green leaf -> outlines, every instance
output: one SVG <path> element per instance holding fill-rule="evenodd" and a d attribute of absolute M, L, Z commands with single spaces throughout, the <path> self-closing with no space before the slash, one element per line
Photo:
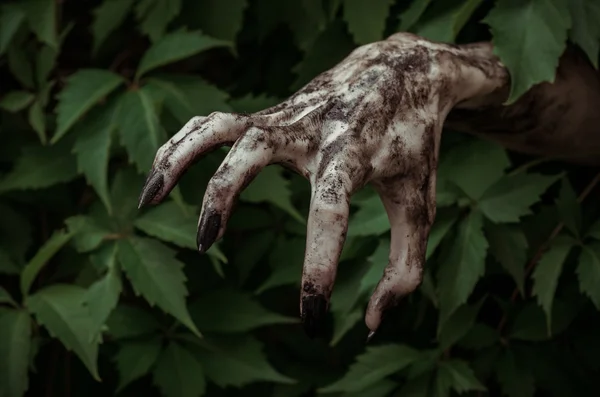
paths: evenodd
<path fill-rule="evenodd" d="M 93 10 L 94 18 L 91 28 L 93 39 L 93 48 L 92 52 L 96 54 L 103 43 L 108 37 L 113 32 L 122 25 L 132 8 L 134 0 L 104 0 L 101 5 Z"/>
<path fill-rule="evenodd" d="M 30 105 L 35 98 L 35 96 L 29 92 L 25 91 L 11 91 L 6 93 L 0 102 L 0 108 L 10 112 L 17 112 L 25 108 Z"/>
<path fill-rule="evenodd" d="M 535 380 L 529 369 L 520 363 L 511 350 L 506 350 L 497 362 L 495 370 L 496 376 L 504 394 L 505 395 L 511 397 L 533 397 L 535 393 Z"/>
<path fill-rule="evenodd" d="M 199 361 L 186 349 L 176 343 L 169 343 L 169 345 L 163 350 L 158 359 L 153 374 L 153 378 L 154 382 L 160 389 L 163 395 L 167 397 L 198 397 L 204 395 L 206 387 L 206 382 L 203 368 Z"/>
<path fill-rule="evenodd" d="M 170 201 L 150 209 L 134 221 L 134 225 L 143 232 L 149 235 L 185 248 L 196 250 L 196 243 L 195 238 L 198 220 L 196 216 L 187 215 L 182 210 L 174 201 Z"/>
<path fill-rule="evenodd" d="M 14 167 L 0 182 L 0 192 L 4 192 L 14 190 L 39 189 L 70 181 L 77 176 L 77 172 L 75 159 L 70 153 L 70 144 L 60 144 L 62 145 L 44 146 L 27 146 L 22 149 L 22 154 L 15 163 Z"/>
<path fill-rule="evenodd" d="M 488 223 L 485 228 L 486 235 L 489 243 L 490 252 L 494 257 L 513 278 L 521 294 L 524 295 L 525 268 L 527 257 L 528 242 L 524 233 L 520 228 L 503 225 L 499 225 Z"/>
<path fill-rule="evenodd" d="M 506 176 L 502 178 L 484 192 L 479 202 L 479 207 L 486 217 L 496 223 L 509 222 L 518 222 L 522 216 L 531 214 L 529 207 L 539 201 L 541 195 L 558 179 L 554 176 L 546 176 L 538 174 L 530 174 L 521 173 L 511 176 Z"/>
<path fill-rule="evenodd" d="M 438 368 L 438 376 L 442 376 L 448 380 L 451 386 L 457 393 L 461 394 L 468 391 L 486 391 L 486 389 L 476 377 L 472 370 L 466 362 L 456 359 L 446 360 L 441 362 Z"/>
<path fill-rule="evenodd" d="M 3 4 L 0 8 L 0 55 L 4 54 L 8 48 L 21 25 L 25 19 L 25 13 L 15 4 L 8 3 L 10 4 Z"/>
<path fill-rule="evenodd" d="M 67 227 L 73 238 L 74 245 L 77 251 L 82 253 L 92 251 L 99 247 L 101 243 L 105 240 L 106 236 L 110 234 L 110 230 L 101 225 L 92 216 L 77 215 L 64 220 Z"/>
<path fill-rule="evenodd" d="M 481 198 L 485 191 L 499 180 L 504 175 L 504 171 L 510 166 L 510 161 L 504 149 L 493 143 L 478 139 L 465 142 L 453 148 L 448 153 L 441 161 L 440 168 L 446 169 L 446 178 L 451 182 L 458 186 L 467 196 L 474 200 Z M 473 164 L 479 165 L 474 168 Z"/>
<path fill-rule="evenodd" d="M 58 4 L 53 0 L 21 0 L 19 3 L 19 7 L 21 7 L 25 13 L 31 30 L 35 33 L 39 40 L 47 44 L 52 48 L 57 49 L 58 47 L 57 11 Z"/>
<path fill-rule="evenodd" d="M 588 296 L 599 311 L 600 309 L 600 281 L 600 243 L 594 242 L 583 247 L 579 259 L 579 264 L 576 270 L 578 276 L 580 289 L 582 293 Z"/>
<path fill-rule="evenodd" d="M 497 3 L 484 20 L 490 27 L 493 36 L 494 52 L 509 70 L 511 77 L 511 89 L 507 104 L 513 103 L 534 85 L 543 81 L 553 82 L 560 57 L 565 49 L 568 31 L 571 26 L 571 19 L 569 9 L 569 0 L 504 0 Z"/>
<path fill-rule="evenodd" d="M 564 223 L 568 230 L 569 230 L 577 236 L 579 236 L 581 228 L 581 208 L 577 198 L 577 196 L 567 178 L 563 178 L 559 196 L 556 202 L 560 219 Z"/>
<path fill-rule="evenodd" d="M 442 259 L 441 265 L 437 273 L 440 307 L 440 316 L 438 324 L 439 329 L 459 306 L 465 303 L 473 290 L 478 280 L 485 273 L 485 260 L 487 253 L 488 243 L 483 233 L 483 218 L 480 212 L 473 212 L 460 222 L 457 234 L 446 258 Z"/>
<path fill-rule="evenodd" d="M 411 1 L 407 9 L 401 13 L 399 17 L 400 21 L 397 31 L 401 32 L 408 31 L 418 22 L 424 13 L 431 2 L 431 0 L 415 0 Z"/>
<path fill-rule="evenodd" d="M 115 116 L 115 121 L 119 128 L 120 132 L 121 141 L 127 150 L 131 162 L 135 163 L 139 172 L 145 173 L 151 166 L 157 151 L 166 139 L 165 133 L 159 122 L 156 104 L 151 96 L 147 86 L 143 88 L 127 92 L 120 99 L 120 104 L 117 112 Z"/>
<path fill-rule="evenodd" d="M 571 16 L 574 22 L 569 34 L 569 38 L 582 49 L 583 49 L 594 66 L 598 69 L 598 60 L 600 53 L 600 27 L 597 23 L 600 18 L 600 4 L 594 0 L 569 0 Z"/>
<path fill-rule="evenodd" d="M 109 105 L 94 109 L 82 122 L 77 134 L 76 140 L 73 149 L 77 159 L 77 169 L 84 174 L 88 183 L 93 187 L 107 209 L 108 213 L 112 213 L 112 206 L 108 186 L 108 167 L 110 155 L 111 142 L 112 134 L 115 129 L 114 118 L 116 107 L 116 101 L 112 101 Z"/>
<path fill-rule="evenodd" d="M 454 0 L 442 2 L 434 2 L 421 17 L 417 23 L 415 29 L 415 33 L 428 39 L 436 41 L 447 42 L 454 42 L 459 33 L 475 11 L 481 4 L 482 0 Z"/>
<path fill-rule="evenodd" d="M 344 19 L 348 24 L 348 28 L 353 35 L 355 41 L 360 45 L 369 43 L 381 40 L 384 32 L 386 22 L 389 12 L 390 7 L 394 1 L 388 0 L 378 0 L 367 2 L 359 0 L 344 0 Z M 368 14 L 368 18 L 364 17 Z"/>
<path fill-rule="evenodd" d="M 90 336 L 91 341 L 98 338 L 112 311 L 116 308 L 122 289 L 121 275 L 118 266 L 114 265 L 108 268 L 108 272 L 101 278 L 88 287 L 84 296 L 83 303 L 87 308 L 90 314 L 92 334 Z"/>
<path fill-rule="evenodd" d="M 229 0 L 226 2 L 219 0 L 203 0 L 191 3 L 197 5 L 191 10 L 184 10 L 188 12 L 195 11 L 192 15 L 195 23 L 200 27 L 203 32 L 213 37 L 229 41 L 234 42 L 239 31 L 241 30 L 243 23 L 244 12 L 248 6 L 248 0 Z"/>
<path fill-rule="evenodd" d="M 206 36 L 199 32 L 185 32 L 181 31 L 168 34 L 163 37 L 150 47 L 141 60 L 136 75 L 137 80 L 144 74 L 151 70 L 186 58 L 212 48 L 219 47 L 229 47 L 231 43 Z"/>
<path fill-rule="evenodd" d="M 240 199 L 249 202 L 255 203 L 268 202 L 278 207 L 286 212 L 301 223 L 305 224 L 306 222 L 300 213 L 296 210 L 291 201 L 291 192 L 289 188 L 289 181 L 284 178 L 282 174 L 283 168 L 275 166 L 272 166 L 264 168 L 240 195 Z"/>
<path fill-rule="evenodd" d="M 57 108 L 57 130 L 55 134 L 51 139 L 51 143 L 55 143 L 66 134 L 73 125 L 87 112 L 104 98 L 126 81 L 122 77 L 107 70 L 97 69 L 81 69 L 69 77 L 66 87 L 62 89 L 58 97 L 59 101 Z"/>
<path fill-rule="evenodd" d="M 200 115 L 208 115 L 214 111 L 231 112 L 231 107 L 227 104 L 228 94 L 209 84 L 200 77 L 191 75 L 180 75 L 162 74 L 149 79 L 149 85 L 155 87 L 163 93 L 164 97 L 164 105 L 169 111 L 180 123 L 184 124 L 188 122 L 192 117 Z"/>
<path fill-rule="evenodd" d="M 355 392 L 363 390 L 373 386 L 384 378 L 405 368 L 415 362 L 419 357 L 419 352 L 410 347 L 403 345 L 388 344 L 374 347 L 368 347 L 364 353 L 357 356 L 355 363 L 351 365 L 348 371 L 342 378 L 331 384 L 318 390 L 323 393 L 340 392 Z"/>
<path fill-rule="evenodd" d="M 267 310 L 247 294 L 240 291 L 228 288 L 223 288 L 204 294 L 190 305 L 190 311 L 196 323 L 201 324 L 204 332 L 232 333 L 241 332 L 247 332 L 266 325 L 279 324 L 298 323 L 298 319 L 289 317 Z M 214 304 L 218 301 L 218 305 Z"/>
<path fill-rule="evenodd" d="M 555 298 L 552 308 L 552 320 L 551 335 L 548 331 L 547 322 L 547 317 L 541 307 L 532 302 L 526 305 L 517 314 L 511 327 L 510 338 L 517 340 L 528 341 L 547 341 L 553 336 L 557 336 L 562 332 L 570 325 L 577 315 L 579 311 L 572 305 L 568 304 Z"/>
<path fill-rule="evenodd" d="M 44 146 L 47 142 L 46 127 L 46 116 L 40 100 L 36 100 L 29 108 L 28 113 L 28 121 L 31 126 L 38 136 L 40 141 Z"/>
<path fill-rule="evenodd" d="M 157 41 L 164 33 L 170 21 L 181 13 L 181 0 L 141 0 L 137 2 L 135 10 L 136 19 L 138 20 L 141 32 L 149 36 L 153 42 Z"/>
<path fill-rule="evenodd" d="M 12 76 L 22 84 L 26 88 L 33 90 L 34 88 L 34 82 L 33 71 L 31 61 L 26 55 L 26 51 L 24 51 L 16 45 L 13 45 L 8 48 L 8 66 Z"/>
<path fill-rule="evenodd" d="M 108 331 L 112 339 L 120 339 L 135 338 L 153 333 L 159 330 L 159 323 L 154 319 L 150 313 L 141 309 L 131 306 L 119 305 L 116 309 L 112 311 L 107 321 Z"/>
<path fill-rule="evenodd" d="M 256 293 L 260 294 L 267 290 L 284 285 L 299 284 L 302 271 L 305 247 L 305 238 L 291 238 L 293 239 L 282 240 L 278 241 L 274 246 L 269 256 L 269 263 L 271 271 L 267 279 L 256 289 Z"/>
<path fill-rule="evenodd" d="M 472 305 L 464 305 L 458 308 L 449 318 L 447 322 L 441 327 L 438 339 L 439 341 L 439 347 L 442 351 L 454 345 L 458 341 L 465 336 L 474 324 L 479 311 L 485 299 L 482 299 L 478 304 Z"/>
<path fill-rule="evenodd" d="M 0 245 L 0 274 L 4 274 L 15 275 L 20 273 L 20 268 L 11 257 L 7 251 Z"/>
<path fill-rule="evenodd" d="M 543 254 L 532 275 L 534 281 L 531 295 L 536 296 L 538 304 L 543 308 L 546 314 L 548 331 L 550 331 L 552 308 L 555 293 L 559 278 L 562 272 L 563 264 L 572 248 L 574 243 L 569 239 L 561 239 L 557 238 L 550 248 Z"/>
<path fill-rule="evenodd" d="M 91 341 L 89 337 L 92 333 L 92 323 L 87 311 L 81 303 L 85 294 L 85 289 L 74 285 L 56 284 L 45 288 L 26 298 L 25 304 L 29 311 L 34 314 L 39 324 L 43 325 L 53 337 L 58 338 L 66 348 L 74 351 L 84 364 L 96 381 L 100 381 L 97 369 L 98 341 Z"/>
<path fill-rule="evenodd" d="M 9 293 L 4 287 L 0 286 L 0 304 L 8 304 L 15 307 L 18 307 L 18 305 L 14 299 L 13 299 Z"/>
<path fill-rule="evenodd" d="M 155 364 L 160 354 L 162 345 L 161 340 L 157 338 L 147 340 L 139 340 L 123 343 L 114 358 L 119 375 L 119 382 L 116 393 L 120 392 L 129 384 L 147 374 Z"/>
<path fill-rule="evenodd" d="M 34 257 L 28 262 L 21 272 L 20 285 L 21 292 L 23 296 L 27 296 L 32 284 L 40 271 L 55 254 L 72 238 L 72 234 L 63 230 L 57 230 L 53 234 L 38 251 Z"/>
<path fill-rule="evenodd" d="M 137 295 L 141 295 L 152 305 L 156 304 L 167 313 L 171 314 L 194 333 L 200 335 L 187 310 L 185 299 L 188 293 L 185 284 L 186 278 L 182 270 L 184 264 L 175 259 L 176 252 L 155 240 L 147 238 L 132 237 L 127 239 L 118 240 L 118 258 Z"/>
<path fill-rule="evenodd" d="M 28 373 L 29 357 L 31 346 L 30 344 L 32 327 L 30 315 L 24 310 L 8 310 L 0 312 L 0 395 L 4 397 L 22 397 L 28 388 Z"/>
<path fill-rule="evenodd" d="M 348 332 L 363 318 L 364 314 L 364 310 L 361 308 L 356 308 L 349 312 L 349 313 L 337 311 L 332 311 L 333 316 L 334 320 L 334 325 L 333 327 L 334 331 L 331 340 L 330 345 L 334 346 L 338 344 L 346 334 Z"/>
<path fill-rule="evenodd" d="M 258 381 L 288 384 L 295 383 L 292 379 L 277 372 L 269 362 L 259 341 L 248 335 L 213 339 L 210 344 L 209 349 L 195 345 L 188 345 L 201 363 L 207 378 L 223 389 L 229 386 L 240 387 Z"/>
<path fill-rule="evenodd" d="M 438 208 L 435 220 L 430 232 L 427 244 L 426 259 L 429 259 L 441 242 L 451 229 L 458 219 L 458 212 L 451 210 L 443 211 Z"/>
<path fill-rule="evenodd" d="M 380 235 L 390 230 L 390 225 L 387 213 L 379 196 L 375 195 L 359 203 L 359 209 L 351 218 L 349 224 L 348 233 L 348 237 L 357 236 Z"/>
<path fill-rule="evenodd" d="M 337 18 L 312 41 L 305 51 L 305 55 L 302 61 L 294 68 L 294 72 L 299 76 L 290 89 L 297 90 L 306 84 L 319 74 L 329 69 L 346 57 L 356 47 L 347 31 L 345 24 Z"/>

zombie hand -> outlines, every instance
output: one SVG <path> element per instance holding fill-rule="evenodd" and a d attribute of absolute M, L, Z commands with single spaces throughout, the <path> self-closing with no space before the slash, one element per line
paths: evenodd
<path fill-rule="evenodd" d="M 369 302 L 365 320 L 371 334 L 379 327 L 383 312 L 403 297 L 415 290 L 421 282 L 428 234 L 436 213 L 435 198 L 437 156 L 442 126 L 447 113 L 457 104 L 468 108 L 470 102 L 485 101 L 485 97 L 506 82 L 507 76 L 497 60 L 478 55 L 487 44 L 460 47 L 430 42 L 413 34 L 395 34 L 386 40 L 359 47 L 338 65 L 318 76 L 293 96 L 277 106 L 252 114 L 214 113 L 206 117 L 194 117 L 158 151 L 140 198 L 140 206 L 158 203 L 168 195 L 186 169 L 200 156 L 222 145 L 233 144 L 231 150 L 207 186 L 199 222 L 197 239 L 199 252 L 204 252 L 224 234 L 234 200 L 263 167 L 274 163 L 285 164 L 307 178 L 312 187 L 301 295 L 301 316 L 308 334 L 315 335 L 326 313 L 334 282 L 339 258 L 347 232 L 350 196 L 369 182 L 377 190 L 388 214 L 391 227 L 391 250 L 387 267 Z"/>

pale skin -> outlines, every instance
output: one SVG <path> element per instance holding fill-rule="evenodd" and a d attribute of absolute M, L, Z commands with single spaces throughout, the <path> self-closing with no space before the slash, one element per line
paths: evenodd
<path fill-rule="evenodd" d="M 369 183 L 377 190 L 387 212 L 391 227 L 391 247 L 388 265 L 368 304 L 365 321 L 371 335 L 379 328 L 384 312 L 418 287 L 421 282 L 428 234 L 435 217 L 435 192 L 438 151 L 443 126 L 476 134 L 499 143 L 507 148 L 529 154 L 561 158 L 566 161 L 600 165 L 600 76 L 578 51 L 569 49 L 562 58 L 554 84 L 545 83 L 534 87 L 513 105 L 503 106 L 510 87 L 510 74 L 493 52 L 490 42 L 457 46 L 432 42 L 410 33 L 398 33 L 385 40 L 359 47 L 335 67 L 321 74 L 281 104 L 253 114 L 214 113 L 206 117 L 195 117 L 159 149 L 140 198 L 140 206 L 159 203 L 167 196 L 182 175 L 200 156 L 222 145 L 233 146 L 206 188 L 198 227 L 198 249 L 202 253 L 223 236 L 236 198 L 261 169 L 270 164 L 281 164 L 296 171 L 311 182 L 311 196 L 300 303 L 301 317 L 310 336 L 316 334 L 327 310 L 348 225 L 349 203 L 353 193 Z"/>

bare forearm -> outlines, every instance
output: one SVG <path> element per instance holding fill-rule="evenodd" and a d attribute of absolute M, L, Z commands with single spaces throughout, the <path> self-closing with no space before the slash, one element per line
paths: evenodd
<path fill-rule="evenodd" d="M 486 97 L 458 103 L 447 116 L 445 125 L 452 129 L 475 134 L 494 141 L 510 149 L 530 154 L 563 159 L 567 161 L 588 164 L 600 164 L 600 75 L 577 48 L 571 47 L 562 56 L 554 83 L 543 83 L 534 87 L 513 104 L 507 106 L 503 104 L 508 96 L 510 85 L 509 79 L 505 80 L 502 86 Z M 471 58 L 494 59 L 491 43 L 481 43 L 476 45 L 458 46 L 463 50 L 470 53 Z M 472 51 L 472 47 L 477 47 L 478 51 Z"/>

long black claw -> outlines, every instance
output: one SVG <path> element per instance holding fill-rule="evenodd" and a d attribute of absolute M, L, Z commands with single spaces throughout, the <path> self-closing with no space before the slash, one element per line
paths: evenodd
<path fill-rule="evenodd" d="M 162 174 L 158 172 L 154 171 L 148 177 L 140 195 L 138 206 L 138 209 L 143 207 L 150 203 L 160 191 L 164 185 L 164 178 Z"/>
<path fill-rule="evenodd" d="M 366 343 L 369 343 L 374 336 L 376 332 L 371 330 L 368 335 L 366 341 Z"/>
<path fill-rule="evenodd" d="M 305 332 L 309 338 L 313 338 L 322 332 L 323 326 L 327 311 L 327 301 L 323 295 L 311 295 L 302 297 L 302 320 Z"/>
<path fill-rule="evenodd" d="M 202 217 L 198 230 L 197 237 L 197 245 L 199 253 L 205 253 L 212 245 L 215 241 L 219 232 L 221 224 L 221 215 L 217 213 L 205 213 Z"/>

